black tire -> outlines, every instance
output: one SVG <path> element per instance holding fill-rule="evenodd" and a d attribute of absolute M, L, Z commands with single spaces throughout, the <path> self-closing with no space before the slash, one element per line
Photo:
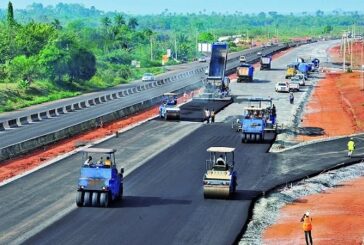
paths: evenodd
<path fill-rule="evenodd" d="M 84 203 L 84 192 L 82 191 L 77 191 L 76 200 L 76 204 L 78 207 L 82 207 Z"/>
<path fill-rule="evenodd" d="M 91 192 L 87 191 L 84 193 L 84 203 L 83 203 L 86 207 L 91 205 Z"/>
<path fill-rule="evenodd" d="M 99 204 L 99 193 L 97 192 L 93 192 L 92 195 L 92 205 L 93 207 L 97 207 Z"/>
<path fill-rule="evenodd" d="M 107 192 L 102 192 L 100 195 L 100 206 L 103 207 L 108 207 L 109 205 L 109 193 Z"/>

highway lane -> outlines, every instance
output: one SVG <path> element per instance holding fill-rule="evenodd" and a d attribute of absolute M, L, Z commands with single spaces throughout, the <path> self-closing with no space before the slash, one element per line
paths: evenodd
<path fill-rule="evenodd" d="M 164 93 L 173 91 L 195 83 L 187 78 L 180 83 L 169 83 L 164 86 L 153 88 L 124 97 L 106 102 L 98 105 L 73 112 L 63 114 L 55 118 L 47 119 L 14 129 L 4 131 L 0 131 L 0 135 L 1 139 L 0 144 L 0 148 L 10 145 L 45 134 L 56 131 L 65 127 L 73 125 L 120 109 L 137 103 L 143 100 L 147 100 L 159 96 Z"/>
<path fill-rule="evenodd" d="M 110 209 L 98 208 L 78 208 L 25 242 L 25 244 L 143 244 L 230 244 L 234 242 L 248 218 L 252 200 L 263 192 L 298 179 L 314 174 L 343 162 L 356 161 L 360 158 L 348 160 L 345 156 L 345 143 L 348 139 L 343 139 L 310 145 L 278 154 L 266 153 L 270 144 L 241 144 L 238 135 L 232 132 L 229 126 L 224 123 L 214 125 L 205 125 L 155 157 L 125 178 L 125 200 L 115 203 Z M 204 200 L 202 190 L 202 177 L 205 170 L 204 162 L 208 155 L 205 151 L 208 147 L 217 145 L 236 147 L 236 165 L 238 173 L 238 193 L 233 200 Z M 360 137 L 359 141 L 364 143 L 364 137 Z M 362 145 L 358 151 L 363 151 Z"/>
<path fill-rule="evenodd" d="M 44 228 L 48 224 L 54 221 L 71 210 L 76 208 L 75 203 L 75 190 L 82 160 L 81 154 L 75 154 L 63 160 L 10 183 L 4 186 L 0 187 L 0 194 L 1 198 L 0 207 L 0 244 L 8 244 L 15 241 L 21 242 L 25 238 Z M 146 161 L 198 128 L 201 124 L 185 122 L 171 122 L 163 123 L 155 121 L 151 121 L 134 128 L 104 143 L 99 145 L 99 147 L 111 147 L 118 148 L 116 155 L 118 162 L 118 168 L 124 167 L 126 174 L 130 173 Z"/>
<path fill-rule="evenodd" d="M 230 125 L 224 124 L 202 126 L 174 145 L 150 160 L 126 177 L 125 182 L 125 199 L 115 204 L 110 209 L 94 208 L 81 208 L 71 212 L 62 219 L 29 240 L 25 244 L 47 244 L 51 242 L 59 244 L 168 244 L 231 244 L 239 233 L 244 223 L 251 200 L 257 193 L 248 189 L 253 183 L 257 181 L 257 177 L 269 160 L 269 156 L 266 152 L 269 148 L 269 143 L 244 145 L 240 143 L 240 137 L 230 130 Z M 239 174 L 238 185 L 239 192 L 234 200 L 204 200 L 202 189 L 202 179 L 208 154 L 205 150 L 211 146 L 225 146 L 236 147 L 236 168 Z"/>

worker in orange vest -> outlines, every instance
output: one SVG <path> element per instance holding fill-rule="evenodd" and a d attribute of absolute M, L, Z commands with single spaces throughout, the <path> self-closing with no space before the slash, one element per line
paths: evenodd
<path fill-rule="evenodd" d="M 311 233 L 312 229 L 312 217 L 311 219 L 310 214 L 308 210 L 303 216 L 301 219 L 301 222 L 303 222 L 303 227 L 302 225 L 304 232 L 305 236 L 306 244 L 307 245 L 313 244 Z"/>

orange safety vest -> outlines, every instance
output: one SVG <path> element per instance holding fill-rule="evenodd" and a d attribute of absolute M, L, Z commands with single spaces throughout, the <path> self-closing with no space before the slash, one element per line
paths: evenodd
<path fill-rule="evenodd" d="M 303 230 L 306 231 L 311 231 L 312 229 L 312 219 L 309 217 L 305 216 L 304 218 L 303 225 Z"/>

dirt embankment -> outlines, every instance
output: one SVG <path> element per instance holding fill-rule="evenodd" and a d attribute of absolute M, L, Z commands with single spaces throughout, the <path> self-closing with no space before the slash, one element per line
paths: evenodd
<path fill-rule="evenodd" d="M 319 194 L 307 196 L 281 209 L 278 221 L 266 230 L 263 235 L 263 244 L 305 244 L 304 237 L 301 225 L 299 221 L 303 213 L 309 209 L 313 215 L 313 239 L 315 244 L 364 244 L 364 209 L 361 207 L 364 202 L 364 176 L 359 179 L 347 182 L 341 186 Z M 306 107 L 301 127 L 319 127 L 324 129 L 325 135 L 313 137 L 309 136 L 298 136 L 296 140 L 303 141 L 307 141 L 319 138 L 345 135 L 357 133 L 364 131 L 364 93 L 360 73 L 334 73 L 326 75 L 326 79 L 319 82 Z M 353 50 L 353 59 L 357 64 L 361 64 L 361 47 L 362 43 L 359 45 L 355 44 Z M 340 47 L 335 47 L 330 49 L 331 56 L 339 60 L 339 55 Z"/>
<path fill-rule="evenodd" d="M 333 73 L 327 75 L 325 79 L 319 82 L 305 108 L 305 112 L 302 119 L 301 127 L 316 127 L 324 129 L 324 135 L 316 136 L 307 136 L 301 135 L 297 137 L 297 141 L 307 141 L 320 138 L 325 138 L 335 136 L 340 136 L 352 134 L 364 131 L 364 92 L 361 87 L 361 77 L 360 73 Z"/>
<path fill-rule="evenodd" d="M 351 49 L 351 45 L 346 45 L 346 53 L 345 51 L 346 63 L 348 65 L 350 65 L 351 61 L 351 57 L 352 59 L 352 63 L 353 69 L 360 69 L 360 68 L 364 61 L 364 56 L 363 58 L 364 52 L 364 42 L 362 41 L 356 41 L 355 43 L 354 41 Z M 341 64 L 343 63 L 344 47 L 339 45 L 340 46 L 335 46 L 331 48 L 328 50 L 332 61 L 334 63 Z"/>

